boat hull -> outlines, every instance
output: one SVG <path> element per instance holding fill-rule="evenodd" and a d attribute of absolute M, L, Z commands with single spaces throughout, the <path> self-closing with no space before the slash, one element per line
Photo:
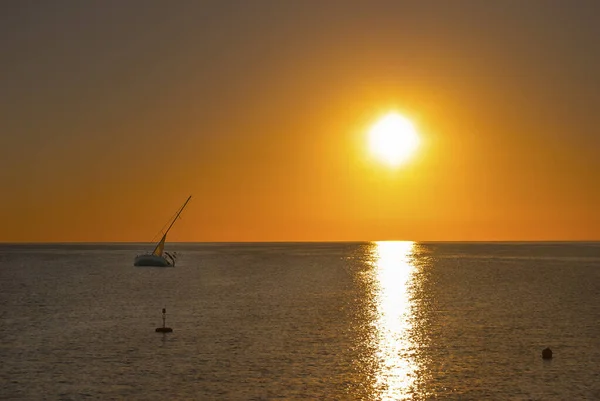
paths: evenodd
<path fill-rule="evenodd" d="M 161 256 L 150 254 L 143 255 L 139 255 L 135 258 L 134 262 L 134 266 L 141 266 L 162 267 L 171 267 L 172 265 L 168 260 Z"/>

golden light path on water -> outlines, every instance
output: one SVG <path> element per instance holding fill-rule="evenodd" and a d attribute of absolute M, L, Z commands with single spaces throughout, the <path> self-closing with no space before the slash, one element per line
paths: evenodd
<path fill-rule="evenodd" d="M 380 400 L 398 400 L 410 398 L 414 387 L 415 376 L 418 367 L 413 355 L 414 347 L 410 338 L 410 331 L 412 327 L 411 317 L 410 284 L 415 268 L 411 263 L 411 257 L 414 246 L 414 242 L 375 242 L 372 252 L 372 261 L 373 267 L 371 280 L 376 311 L 376 316 L 374 321 L 376 357 L 379 367 L 376 377 L 376 386 Z"/>

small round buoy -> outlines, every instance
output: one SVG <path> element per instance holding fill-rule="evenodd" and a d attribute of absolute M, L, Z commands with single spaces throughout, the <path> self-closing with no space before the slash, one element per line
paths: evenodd
<path fill-rule="evenodd" d="M 552 354 L 553 354 L 551 349 L 549 348 L 545 348 L 542 352 L 542 358 L 545 359 L 552 359 Z"/>

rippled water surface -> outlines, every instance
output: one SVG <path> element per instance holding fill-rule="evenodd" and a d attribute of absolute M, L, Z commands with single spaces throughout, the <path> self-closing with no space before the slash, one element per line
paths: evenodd
<path fill-rule="evenodd" d="M 176 268 L 136 268 L 131 265 L 141 245 L 0 245 L 0 282 L 1 288 L 0 399 L 102 399 L 153 400 L 164 399 L 239 400 L 302 399 L 375 400 L 430 399 L 455 400 L 600 400 L 600 243 L 504 243 L 486 244 L 382 242 L 376 243 L 246 244 L 170 244 L 180 255 Z M 161 325 L 161 308 L 167 308 L 167 325 L 175 329 L 171 334 L 156 333 L 155 328 Z M 548 346 L 555 352 L 552 361 L 541 360 L 541 350 Z"/>

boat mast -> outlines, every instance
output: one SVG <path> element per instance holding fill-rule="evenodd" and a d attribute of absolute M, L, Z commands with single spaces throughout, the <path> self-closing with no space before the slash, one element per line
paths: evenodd
<path fill-rule="evenodd" d="M 156 247 L 155 251 L 166 238 L 167 234 L 174 224 L 176 220 L 177 220 L 187 204 L 190 200 L 192 196 L 190 195 L 185 202 L 181 208 L 180 208 L 175 217 L 162 237 L 161 242 L 160 240 Z"/>
<path fill-rule="evenodd" d="M 177 220 L 187 204 L 190 200 L 192 196 L 190 195 L 187 199 L 183 205 L 179 210 L 177 214 L 169 226 L 165 233 L 163 237 L 167 237 L 166 236 L 171 228 L 174 224 L 176 220 Z"/>

